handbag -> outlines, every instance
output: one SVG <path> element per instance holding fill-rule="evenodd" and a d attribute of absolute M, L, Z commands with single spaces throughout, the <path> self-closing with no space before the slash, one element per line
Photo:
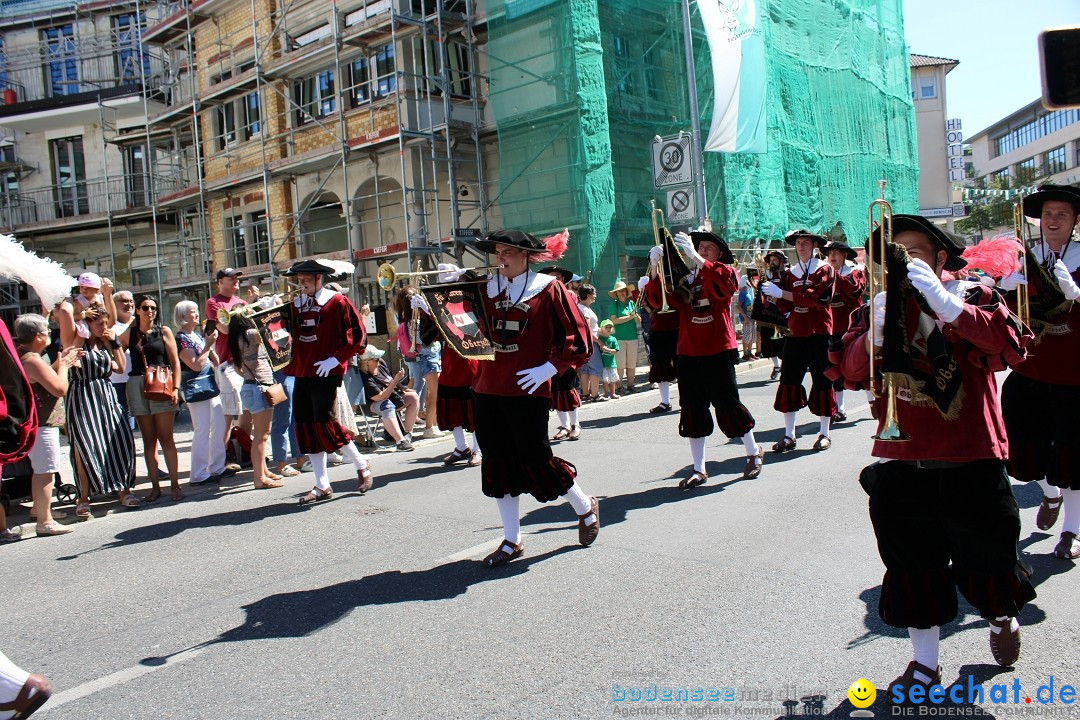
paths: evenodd
<path fill-rule="evenodd" d="M 185 401 L 189 404 L 211 399 L 219 395 L 220 391 L 215 378 L 213 366 L 209 364 L 198 372 L 184 369 L 181 374 L 181 390 Z"/>
<path fill-rule="evenodd" d="M 169 367 L 148 365 L 145 369 L 143 392 L 145 398 L 150 401 L 172 402 L 173 371 Z"/>
<path fill-rule="evenodd" d="M 267 403 L 270 407 L 274 407 L 281 403 L 286 401 L 287 398 L 282 383 L 276 383 L 266 386 L 259 386 Z"/>

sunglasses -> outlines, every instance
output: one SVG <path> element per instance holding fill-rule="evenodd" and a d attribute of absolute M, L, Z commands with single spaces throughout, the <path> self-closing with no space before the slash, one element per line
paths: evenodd
<path fill-rule="evenodd" d="M 157 308 L 156 306 L 147 305 L 143 305 L 139 307 L 139 309 L 148 312 L 156 312 Z"/>

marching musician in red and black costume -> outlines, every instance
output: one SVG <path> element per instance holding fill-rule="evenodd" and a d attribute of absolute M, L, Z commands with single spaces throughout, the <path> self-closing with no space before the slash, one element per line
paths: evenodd
<path fill-rule="evenodd" d="M 557 375 L 552 382 L 552 407 L 556 412 L 559 422 L 556 433 L 551 439 L 576 441 L 580 438 L 581 428 L 578 418 L 578 410 L 581 405 L 580 395 L 577 390 L 578 380 L 577 368 L 572 367 Z M 567 287 L 574 275 L 570 270 L 556 265 L 541 269 L 541 272 L 556 277 Z M 576 292 L 567 288 L 569 296 L 574 299 Z"/>
<path fill-rule="evenodd" d="M 483 295 L 496 359 L 480 362 L 474 387 L 476 399 L 476 432 L 484 452 L 481 468 L 483 494 L 496 499 L 504 529 L 504 541 L 482 561 L 487 568 L 501 565 L 524 554 L 520 528 L 519 495 L 527 492 L 542 503 L 565 496 L 578 515 L 578 540 L 583 547 L 594 543 L 600 528 L 597 498 L 586 495 L 575 481 L 576 469 L 569 462 L 554 456 L 548 443 L 547 430 L 552 378 L 560 372 L 583 365 L 591 353 L 591 334 L 577 307 L 577 299 L 555 277 L 529 270 L 530 260 L 557 259 L 543 240 L 520 230 L 497 230 L 476 243 L 477 249 L 494 254 L 501 270 L 487 280 Z"/>
<path fill-rule="evenodd" d="M 855 314 L 844 342 L 842 373 L 848 381 L 869 383 L 870 353 L 876 355 L 874 386 L 880 389 L 883 372 L 895 388 L 892 404 L 885 389 L 878 393 L 879 437 L 891 425 L 889 408 L 895 406 L 896 434 L 908 433 L 910 439 L 898 442 L 877 439 L 871 453 L 882 460 L 863 469 L 860 482 L 869 495 L 869 510 L 885 571 L 879 604 L 880 618 L 890 626 L 909 629 L 914 658 L 893 685 L 928 687 L 942 680 L 938 662 L 940 626 L 956 618 L 958 589 L 990 624 L 990 651 L 999 665 L 1010 666 L 1019 658 L 1020 636 L 1016 615 L 1036 595 L 1017 553 L 1020 525 L 1018 508 L 1006 471 L 1007 441 L 997 399 L 995 372 L 1022 361 L 1032 334 L 1010 311 L 999 294 L 982 284 L 961 280 L 941 281 L 941 272 L 964 268 L 963 242 L 920 216 L 892 215 L 895 246 L 888 244 L 888 289 Z M 873 322 L 873 343 L 867 330 Z"/>
<path fill-rule="evenodd" d="M 675 308 L 668 312 L 660 312 L 662 305 L 653 307 L 644 291 L 650 276 L 642 276 L 638 282 L 639 296 L 647 308 L 649 316 L 649 356 L 650 366 L 648 379 L 650 384 L 655 383 L 659 387 L 660 402 L 648 412 L 655 414 L 663 414 L 671 411 L 670 396 L 670 386 L 676 379 L 676 361 L 679 331 L 680 315 Z"/>
<path fill-rule="evenodd" d="M 1080 369 L 1080 306 L 1075 302 L 1080 296 L 1080 244 L 1072 239 L 1080 212 L 1080 188 L 1044 185 L 1036 192 L 1023 198 L 1023 215 L 1039 220 L 1042 240 L 1029 249 L 1031 255 L 1027 277 L 1017 272 L 998 283 L 1002 290 L 1012 290 L 1026 282 L 1031 304 L 1031 323 L 1037 335 L 1026 360 L 1015 367 L 1002 386 L 1002 407 L 1009 441 L 1011 474 L 1020 481 L 1038 481 L 1044 493 L 1035 523 L 1042 531 L 1053 527 L 1063 504 L 1064 512 L 1062 531 L 1053 554 L 1062 559 L 1080 558 L 1080 450 L 1076 449 L 1080 438 Z"/>
<path fill-rule="evenodd" d="M 785 339 L 782 371 L 773 408 L 785 414 L 785 437 L 773 446 L 773 451 L 782 453 L 794 450 L 796 446 L 796 413 L 807 405 L 819 419 L 819 434 L 813 448 L 816 452 L 826 450 L 831 446 L 830 427 L 832 416 L 836 412 L 835 397 L 832 382 L 826 375 L 829 339 L 832 333 L 833 321 L 830 304 L 833 296 L 835 275 L 834 268 L 816 256 L 815 249 L 821 250 L 826 242 L 823 237 L 806 230 L 789 232 L 784 241 L 796 248 L 797 262 L 788 269 L 781 283 L 762 282 L 761 293 L 776 299 L 778 308 L 788 313 L 789 336 Z M 808 368 L 813 378 L 809 400 L 802 383 Z"/>
<path fill-rule="evenodd" d="M 348 361 L 366 348 L 366 333 L 357 309 L 345 295 L 323 287 L 324 278 L 340 271 L 313 258 L 297 262 L 283 274 L 295 277 L 301 293 L 291 304 L 292 355 L 284 373 L 295 377 L 293 396 L 293 415 L 300 452 L 308 455 L 315 475 L 315 486 L 299 503 L 306 504 L 328 499 L 332 496 L 327 470 L 327 453 L 340 452 L 352 462 L 357 472 L 358 490 L 362 494 L 371 488 L 372 476 L 368 462 L 352 442 L 352 436 L 334 416 L 336 393 L 343 380 Z"/>
<path fill-rule="evenodd" d="M 674 240 L 675 245 L 694 268 L 689 283 L 689 298 L 669 289 L 667 301 L 669 305 L 678 309 L 679 325 L 676 359 L 680 405 L 679 435 L 689 439 L 693 463 L 693 474 L 679 483 L 681 488 L 692 488 L 708 481 L 704 460 L 705 439 L 714 431 L 710 407 L 714 409 L 718 426 L 727 437 L 742 439 L 747 457 L 743 477 L 756 479 L 761 473 L 764 451 L 755 441 L 753 430 L 756 421 L 740 400 L 735 371 L 739 356 L 730 309 L 731 299 L 738 288 L 738 273 L 732 266 L 734 258 L 727 244 L 714 233 L 700 229 L 690 234 L 678 233 Z M 645 285 L 645 295 L 650 305 L 661 307 L 661 284 L 651 279 L 656 275 L 665 247 L 658 245 L 650 249 L 650 279 Z"/>
<path fill-rule="evenodd" d="M 768 380 L 775 381 L 781 377 L 781 361 L 784 343 L 784 335 L 773 327 L 759 323 L 757 330 L 759 353 L 760 357 L 769 358 L 773 361 L 773 369 Z M 764 255 L 766 264 L 765 276 L 759 279 L 759 286 L 758 293 L 761 297 L 763 303 L 775 305 L 777 299 L 760 294 L 760 284 L 766 281 L 775 284 L 780 284 L 787 271 L 788 262 L 786 254 L 779 250 L 771 250 Z"/>
<path fill-rule="evenodd" d="M 866 290 L 867 281 L 864 269 L 855 265 L 858 255 L 847 243 L 839 240 L 830 240 L 825 246 L 827 261 L 834 271 L 836 280 L 834 295 L 830 304 L 833 324 L 830 347 L 842 346 L 842 338 L 848 329 L 851 314 L 865 303 L 863 296 Z M 835 396 L 836 410 L 831 419 L 832 424 L 847 421 L 845 401 L 844 381 L 837 371 L 833 386 Z M 873 397 L 868 391 L 868 396 L 873 406 Z"/>

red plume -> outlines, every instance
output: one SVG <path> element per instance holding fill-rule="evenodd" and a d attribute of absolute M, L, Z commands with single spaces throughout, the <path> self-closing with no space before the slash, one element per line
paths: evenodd
<path fill-rule="evenodd" d="M 968 263 L 964 270 L 979 270 L 988 275 L 995 278 L 1005 277 L 1018 270 L 1020 266 L 1020 255 L 1023 245 L 1012 235 L 1000 235 L 963 250 L 963 256 Z"/>
<path fill-rule="evenodd" d="M 544 238 L 543 241 L 547 249 L 545 252 L 533 254 L 530 259 L 530 262 L 539 263 L 554 261 L 561 259 L 565 253 L 569 240 L 569 233 L 568 228 L 561 232 Z"/>

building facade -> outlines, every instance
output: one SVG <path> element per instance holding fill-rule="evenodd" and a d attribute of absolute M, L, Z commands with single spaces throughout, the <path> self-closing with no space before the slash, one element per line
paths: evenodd
<path fill-rule="evenodd" d="M 955 60 L 911 53 L 910 57 L 912 101 L 914 106 L 917 130 L 919 167 L 918 200 L 919 213 L 936 221 L 944 221 L 948 230 L 952 231 L 954 194 L 952 188 L 954 182 L 963 178 L 963 155 L 950 156 L 948 137 L 950 130 L 946 99 L 946 75 L 960 63 Z M 951 163 L 958 168 L 950 168 Z"/>
<path fill-rule="evenodd" d="M 976 187 L 1015 189 L 1045 183 L 1068 185 L 1080 185 L 1080 109 L 1048 110 L 1043 108 L 1040 100 L 1036 100 L 969 138 L 971 170 L 970 174 Z"/>

